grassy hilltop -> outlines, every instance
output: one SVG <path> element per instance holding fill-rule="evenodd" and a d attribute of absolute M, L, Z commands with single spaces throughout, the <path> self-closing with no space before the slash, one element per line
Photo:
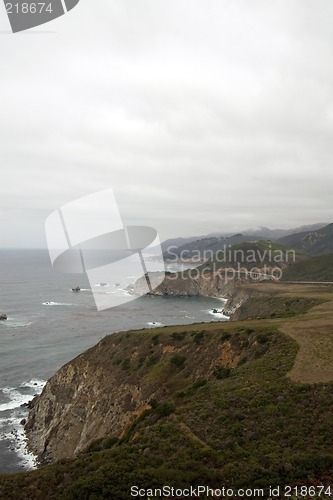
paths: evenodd
<path fill-rule="evenodd" d="M 165 484 L 179 488 L 202 484 L 218 488 L 222 485 L 238 488 L 266 488 L 270 485 L 332 484 L 333 471 L 332 414 L 333 406 L 333 287 L 318 286 L 255 284 L 257 292 L 275 297 L 266 308 L 266 319 L 243 320 L 238 322 L 202 324 L 135 331 L 108 336 L 80 357 L 88 367 L 103 367 L 106 401 L 108 397 L 108 377 L 112 375 L 121 383 L 136 384 L 143 390 L 149 388 L 151 396 L 142 412 L 133 412 L 133 417 L 120 434 L 100 437 L 74 458 L 61 460 L 36 471 L 0 477 L 0 499 L 92 499 L 113 498 L 121 500 L 130 498 L 130 485 L 137 485 L 142 488 L 159 487 Z M 301 308 L 290 318 L 281 311 L 281 304 L 299 298 L 314 306 L 307 312 Z M 252 316 L 257 317 L 258 313 L 253 305 Z M 91 394 L 91 404 L 97 403 Z M 281 313 L 276 314 L 276 303 Z M 65 431 L 61 439 L 67 440 Z M 75 359 L 71 366 L 78 366 Z"/>

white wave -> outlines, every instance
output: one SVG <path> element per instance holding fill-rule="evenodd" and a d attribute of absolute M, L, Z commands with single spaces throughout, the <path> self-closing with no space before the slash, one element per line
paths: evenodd
<path fill-rule="evenodd" d="M 33 389 L 28 393 L 22 394 L 17 388 L 7 387 L 1 389 L 3 393 L 10 401 L 0 404 L 0 412 L 2 411 L 13 410 L 17 408 L 21 407 L 21 405 L 26 404 L 33 398 L 35 394 L 40 394 L 46 382 L 42 380 L 36 379 L 32 379 L 22 383 L 18 388 L 28 388 Z"/>
<path fill-rule="evenodd" d="M 152 322 L 147 322 L 147 325 L 151 327 L 157 327 L 164 326 L 163 323 L 159 322 L 154 322 L 154 321 Z"/>
<path fill-rule="evenodd" d="M 228 299 L 221 297 L 214 297 L 216 296 L 212 297 L 213 298 L 220 301 L 224 303 L 224 304 L 227 303 Z"/>
<path fill-rule="evenodd" d="M 16 318 L 11 317 L 7 317 L 7 320 L 4 320 L 0 322 L 2 325 L 12 328 L 23 327 L 29 326 L 35 322 L 33 321 L 28 322 L 22 321 L 18 321 L 14 319 Z"/>
<path fill-rule="evenodd" d="M 101 295 L 108 295 L 121 296 L 128 295 L 129 293 L 129 291 L 125 289 L 119 288 L 109 291 L 97 291 L 94 293 Z"/>
<path fill-rule="evenodd" d="M 50 301 L 45 301 L 47 302 L 43 302 L 42 305 L 51 306 L 72 306 L 72 304 L 66 303 L 62 303 Z"/>
<path fill-rule="evenodd" d="M 23 388 L 25 387 L 32 388 L 35 392 L 39 394 L 43 389 L 46 383 L 46 381 L 45 380 L 37 379 L 30 379 L 30 380 L 19 385 Z"/>
<path fill-rule="evenodd" d="M 27 438 L 24 430 L 24 426 L 20 423 L 22 419 L 26 417 L 28 412 L 26 411 L 16 415 L 12 418 L 6 420 L 6 425 L 11 428 L 11 430 L 1 434 L 1 439 L 8 442 L 8 448 L 15 453 L 18 457 L 21 464 L 23 468 L 29 470 L 33 469 L 37 467 L 37 462 L 36 458 L 33 454 L 28 451 L 27 446 Z"/>
<path fill-rule="evenodd" d="M 214 310 L 210 310 L 208 311 L 209 313 L 210 314 L 217 318 L 222 319 L 229 320 L 229 316 L 224 315 L 222 311 L 218 311 L 214 312 L 215 308 Z"/>
<path fill-rule="evenodd" d="M 27 440 L 23 425 L 21 424 L 22 420 L 27 418 L 28 414 L 28 408 L 20 406 L 30 401 L 35 394 L 40 394 L 46 382 L 36 378 L 21 383 L 18 388 L 7 387 L 1 389 L 10 401 L 0 405 L 0 411 L 11 410 L 10 417 L 4 417 L 0 418 L 0 427 L 3 431 L 0 435 L 1 440 L 8 442 L 8 448 L 16 454 L 23 468 L 29 470 L 37 467 L 37 461 L 35 456 L 27 450 Z M 28 394 L 21 394 L 18 389 L 29 390 Z"/>
<path fill-rule="evenodd" d="M 16 408 L 18 408 L 22 405 L 29 402 L 32 398 L 32 394 L 22 394 L 16 390 L 11 388 L 5 388 L 1 390 L 9 399 L 8 403 L 4 403 L 0 404 L 0 412 L 8 410 L 12 410 Z"/>

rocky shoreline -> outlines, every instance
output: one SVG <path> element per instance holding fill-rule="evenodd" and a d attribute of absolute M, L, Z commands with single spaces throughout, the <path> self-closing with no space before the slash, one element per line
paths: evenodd
<path fill-rule="evenodd" d="M 242 286 L 251 283 L 250 279 L 245 277 L 238 279 L 226 279 L 225 276 L 218 272 L 209 272 L 204 274 L 188 273 L 175 274 L 167 273 L 163 282 L 159 284 L 160 280 L 160 273 L 150 273 L 149 277 L 151 284 L 152 290 L 148 295 L 161 296 L 167 296 L 180 297 L 187 296 L 191 297 L 196 296 L 216 297 L 228 300 L 221 312 L 232 319 L 236 312 L 249 297 L 251 293 Z M 142 277 L 135 283 L 133 293 L 138 296 L 142 295 L 146 295 L 146 278 Z"/>

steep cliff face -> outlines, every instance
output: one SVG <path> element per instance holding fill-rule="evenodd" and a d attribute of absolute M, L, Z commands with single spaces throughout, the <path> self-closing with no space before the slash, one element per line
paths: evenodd
<path fill-rule="evenodd" d="M 219 273 L 208 272 L 204 274 L 193 271 L 192 275 L 188 272 L 173 274 L 166 274 L 164 281 L 157 285 L 158 281 L 159 273 L 151 273 L 150 278 L 152 289 L 151 295 L 189 296 L 197 296 L 228 297 L 231 291 L 238 287 L 241 282 L 231 279 L 227 279 Z M 144 276 L 135 283 L 134 292 L 138 296 L 146 293 L 146 280 Z"/>
<path fill-rule="evenodd" d="M 232 319 L 231 320 L 241 319 L 241 315 L 240 311 L 241 307 L 252 295 L 257 293 L 255 289 L 252 289 L 246 286 L 252 282 L 247 276 L 240 279 L 227 279 L 218 272 L 210 272 L 196 276 L 195 272 L 192 276 L 188 273 L 166 274 L 164 281 L 157 286 L 159 274 L 151 274 L 150 277 L 152 289 L 151 295 L 170 296 L 201 296 L 222 297 L 228 299 L 223 312 Z M 144 276 L 135 283 L 134 292 L 137 295 L 141 295 L 146 293 L 146 280 Z"/>
<path fill-rule="evenodd" d="M 121 438 L 138 416 L 150 407 L 152 399 L 159 402 L 166 401 L 172 393 L 190 385 L 194 380 L 212 378 L 220 368 L 234 369 L 237 365 L 246 349 L 246 359 L 250 359 L 257 347 L 254 339 L 243 345 L 236 336 L 223 338 L 223 324 L 209 324 L 199 331 L 197 326 L 188 332 L 188 327 L 170 327 L 157 330 L 145 330 L 116 334 L 106 337 L 95 346 L 64 366 L 49 380 L 40 396 L 35 398 L 26 428 L 30 448 L 42 461 L 46 462 L 65 457 L 72 457 L 100 438 Z"/>
<path fill-rule="evenodd" d="M 254 290 L 252 290 L 247 287 L 238 286 L 229 290 L 227 303 L 225 305 L 223 311 L 225 315 L 229 316 L 231 321 L 235 321 L 238 320 L 243 319 L 242 307 L 252 296 L 257 295 L 259 301 L 259 294 Z"/>

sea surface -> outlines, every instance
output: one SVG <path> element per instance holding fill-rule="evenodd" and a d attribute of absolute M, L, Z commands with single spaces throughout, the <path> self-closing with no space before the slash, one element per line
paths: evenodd
<path fill-rule="evenodd" d="M 34 468 L 36 464 L 33 456 L 27 452 L 24 428 L 20 422 L 27 417 L 28 410 L 25 404 L 42 391 L 46 381 L 65 363 L 96 343 L 107 334 L 126 330 L 177 324 L 188 324 L 196 322 L 227 321 L 227 317 L 220 313 L 214 313 L 213 309 L 221 310 L 224 304 L 223 299 L 199 297 L 164 297 L 144 296 L 120 306 L 98 312 L 93 297 L 92 288 L 100 293 L 110 293 L 128 296 L 127 286 L 134 283 L 136 278 L 124 270 L 121 283 L 117 277 L 117 283 L 95 284 L 91 287 L 85 275 L 74 275 L 57 273 L 53 270 L 46 250 L 0 250 L 0 312 L 6 313 L 9 319 L 0 322 L 0 473 L 8 473 Z M 72 293 L 71 288 L 78 284 L 82 291 Z"/>

